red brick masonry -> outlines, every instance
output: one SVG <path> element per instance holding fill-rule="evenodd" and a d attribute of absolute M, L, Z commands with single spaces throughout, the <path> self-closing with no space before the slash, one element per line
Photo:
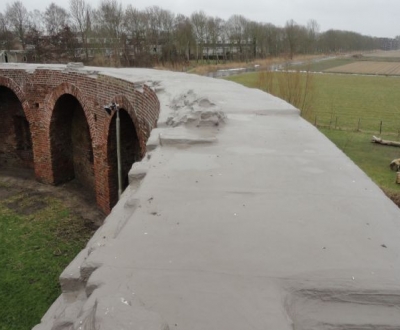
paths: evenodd
<path fill-rule="evenodd" d="M 140 91 L 135 88 L 134 83 L 101 74 L 90 75 L 82 72 L 41 69 L 30 71 L 22 69 L 6 69 L 0 68 L 0 93 L 0 97 L 6 98 L 12 95 L 15 100 L 11 102 L 7 110 L 7 101 L 0 105 L 0 110 L 12 112 L 8 118 L 16 118 L 18 110 L 29 124 L 31 136 L 31 147 L 33 151 L 33 165 L 36 178 L 43 183 L 56 184 L 63 181 L 64 166 L 69 167 L 62 162 L 60 147 L 63 143 L 60 137 L 63 133 L 63 118 L 68 115 L 69 106 L 73 107 L 71 111 L 78 107 L 82 114 L 83 122 L 77 126 L 79 131 L 87 127 L 90 135 L 74 137 L 75 144 L 82 143 L 75 149 L 86 147 L 86 153 L 91 160 L 92 168 L 88 168 L 89 161 L 82 161 L 82 168 L 93 173 L 93 188 L 98 205 L 104 212 L 109 213 L 115 201 L 116 188 L 113 179 L 115 170 L 115 161 L 108 158 L 114 154 L 108 150 L 110 143 L 109 133 L 113 130 L 111 126 L 112 118 L 104 111 L 103 106 L 115 101 L 129 116 L 136 131 L 132 136 L 137 136 L 139 153 L 134 159 L 139 159 L 143 157 L 146 151 L 146 143 L 151 131 L 156 125 L 160 109 L 160 105 L 155 92 L 146 85 L 142 85 Z M 0 124 L 0 133 L 3 132 L 3 140 L 11 120 L 1 119 Z M 7 153 L 13 153 L 12 149 L 4 147 L 0 152 Z M 18 136 L 20 129 L 15 129 L 13 134 Z M 7 140 L 19 140 L 11 137 Z"/>

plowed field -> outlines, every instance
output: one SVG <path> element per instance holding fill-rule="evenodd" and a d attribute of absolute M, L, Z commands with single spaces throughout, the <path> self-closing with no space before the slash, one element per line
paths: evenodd
<path fill-rule="evenodd" d="M 362 61 L 352 63 L 336 67 L 326 70 L 325 72 L 343 73 L 358 74 L 362 74 L 385 75 L 400 75 L 400 62 L 384 62 Z"/>
<path fill-rule="evenodd" d="M 394 50 L 390 51 L 382 51 L 374 52 L 363 54 L 364 57 L 371 57 L 390 58 L 400 58 L 400 51 L 398 50 Z"/>

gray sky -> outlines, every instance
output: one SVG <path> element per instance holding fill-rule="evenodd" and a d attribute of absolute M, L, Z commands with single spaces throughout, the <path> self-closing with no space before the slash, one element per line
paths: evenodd
<path fill-rule="evenodd" d="M 400 34 L 400 0 L 134 0 L 119 0 L 125 6 L 130 4 L 139 9 L 155 5 L 173 12 L 188 15 L 197 10 L 203 10 L 207 15 L 220 17 L 226 19 L 235 14 L 240 14 L 249 19 L 260 22 L 268 22 L 278 26 L 284 26 L 286 21 L 292 19 L 300 24 L 305 25 L 309 19 L 315 19 L 321 27 L 321 32 L 331 29 L 347 30 L 378 37 L 394 37 Z M 42 11 L 52 2 L 66 9 L 70 8 L 68 0 L 21 0 L 28 10 L 38 9 Z M 9 0 L 2 0 L 0 4 L 0 11 L 4 12 L 7 3 L 14 2 Z M 97 7 L 101 0 L 87 0 L 92 6 Z"/>

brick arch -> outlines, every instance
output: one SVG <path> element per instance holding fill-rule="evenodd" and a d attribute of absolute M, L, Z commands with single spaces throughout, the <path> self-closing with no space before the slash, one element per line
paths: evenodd
<path fill-rule="evenodd" d="M 93 147 L 97 140 L 97 136 L 95 128 L 95 120 L 93 112 L 85 98 L 79 88 L 72 84 L 67 82 L 64 82 L 56 87 L 49 93 L 45 96 L 43 112 L 44 111 L 43 123 L 45 121 L 47 131 L 50 135 L 50 127 L 51 119 L 53 115 L 54 108 L 57 101 L 62 95 L 69 94 L 76 98 L 82 107 L 88 124 Z"/>
<path fill-rule="evenodd" d="M 24 112 L 27 119 L 30 124 L 32 123 L 34 119 L 30 110 L 30 106 L 28 101 L 26 100 L 26 96 L 25 94 L 16 82 L 9 78 L 2 76 L 0 76 L 0 86 L 3 86 L 10 89 L 17 97 L 21 103 Z"/>
<path fill-rule="evenodd" d="M 57 101 L 62 97 L 68 95 L 74 99 L 80 106 L 83 119 L 87 124 L 90 141 L 91 154 L 90 157 L 94 156 L 97 135 L 95 132 L 95 120 L 93 110 L 90 105 L 86 100 L 79 88 L 69 82 L 64 82 L 51 90 L 44 98 L 43 107 L 41 111 L 40 121 L 41 125 L 37 130 L 37 134 L 36 138 L 37 142 L 34 152 L 35 156 L 35 173 L 38 180 L 45 183 L 57 184 L 67 180 L 75 174 L 70 164 L 74 161 L 70 159 L 65 163 L 66 169 L 64 174 L 60 173 L 60 168 L 57 163 L 62 164 L 64 159 L 59 156 L 63 154 L 61 148 L 58 155 L 55 155 L 52 143 L 52 119 L 55 113 Z M 94 175 L 96 178 L 96 169 L 94 164 Z M 96 195 L 96 188 L 93 186 L 94 192 Z"/>
<path fill-rule="evenodd" d="M 146 142 L 140 131 L 140 124 L 135 110 L 131 103 L 125 95 L 117 95 L 111 99 L 110 103 L 116 103 L 120 106 L 118 107 L 124 109 L 128 113 L 131 118 L 137 133 L 139 139 L 141 151 L 141 157 L 143 157 L 146 151 L 145 146 Z M 103 135 L 103 141 L 107 141 L 110 129 L 110 125 L 113 118 L 113 116 L 109 116 L 107 121 L 104 126 Z M 106 145 L 102 152 L 107 153 Z"/>
<path fill-rule="evenodd" d="M 139 121 L 134 108 L 126 96 L 122 95 L 117 95 L 110 100 L 119 105 L 121 122 L 121 131 L 122 159 L 121 168 L 122 166 L 122 188 L 125 189 L 128 184 L 128 173 L 130 168 L 134 162 L 141 160 L 145 153 L 145 138 L 141 132 Z M 113 146 L 116 146 L 115 135 L 115 124 L 116 116 L 114 112 L 111 116 L 108 116 L 103 128 L 103 139 L 102 152 L 107 170 L 104 174 L 104 177 L 107 178 L 108 198 L 109 207 L 110 209 L 115 205 L 118 200 L 118 188 L 116 156 L 116 151 Z M 132 124 L 134 129 L 130 129 Z"/>

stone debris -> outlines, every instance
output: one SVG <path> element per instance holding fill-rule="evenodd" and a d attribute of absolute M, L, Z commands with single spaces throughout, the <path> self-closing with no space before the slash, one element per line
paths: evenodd
<path fill-rule="evenodd" d="M 190 90 L 181 94 L 171 101 L 170 108 L 174 110 L 172 115 L 167 118 L 167 125 L 175 127 L 181 125 L 190 125 L 199 127 L 204 126 L 218 126 L 226 122 L 226 115 L 219 107 L 207 98 L 198 96 L 193 90 Z"/>

